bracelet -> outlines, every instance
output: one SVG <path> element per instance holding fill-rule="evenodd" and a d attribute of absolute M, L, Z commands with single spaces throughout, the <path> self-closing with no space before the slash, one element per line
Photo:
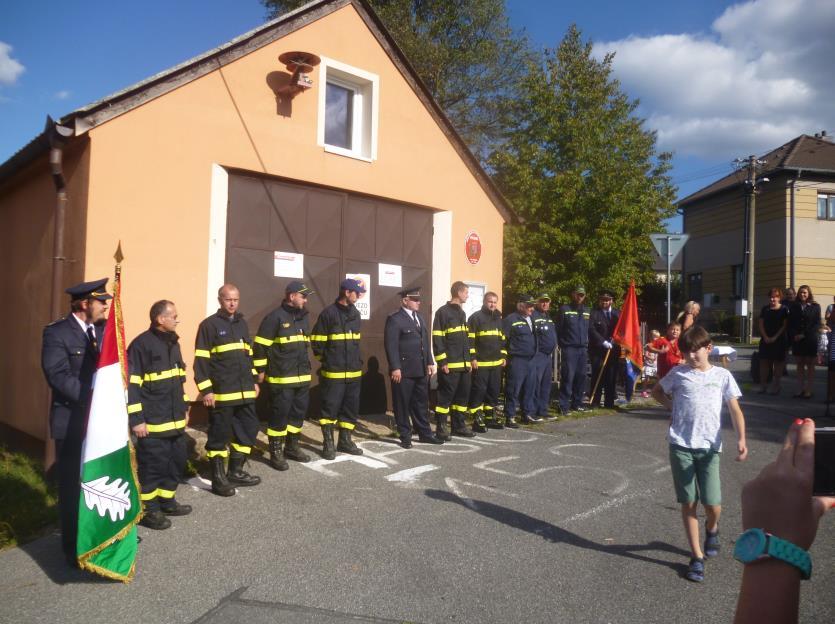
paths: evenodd
<path fill-rule="evenodd" d="M 742 533 L 736 542 L 733 557 L 744 564 L 752 563 L 767 558 L 775 558 L 796 567 L 800 571 L 802 580 L 807 580 L 811 577 L 812 569 L 811 557 L 807 551 L 788 541 L 775 536 L 759 528 L 752 528 Z"/>

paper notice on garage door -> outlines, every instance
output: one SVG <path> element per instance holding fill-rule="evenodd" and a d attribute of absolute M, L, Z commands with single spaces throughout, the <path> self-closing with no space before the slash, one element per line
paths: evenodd
<path fill-rule="evenodd" d="M 395 265 L 379 263 L 379 273 L 378 282 L 380 286 L 399 287 L 397 288 L 402 288 L 402 267 L 399 265 Z"/>
<path fill-rule="evenodd" d="M 358 281 L 366 290 L 366 292 L 359 295 L 355 305 L 358 311 L 360 312 L 362 320 L 370 320 L 371 306 L 370 300 L 371 298 L 371 282 L 369 274 L 356 274 L 350 273 L 345 275 L 346 279 L 353 279 Z"/>
<path fill-rule="evenodd" d="M 296 253 L 290 252 L 274 251 L 274 277 L 281 277 L 296 278 L 300 279 L 303 278 L 303 261 L 304 255 Z"/>

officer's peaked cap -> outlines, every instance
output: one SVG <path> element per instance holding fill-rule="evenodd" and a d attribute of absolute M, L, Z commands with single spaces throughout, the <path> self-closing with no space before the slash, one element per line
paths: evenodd
<path fill-rule="evenodd" d="M 404 289 L 398 292 L 398 295 L 402 298 L 406 298 L 406 297 L 415 299 L 421 297 L 421 286 L 415 286 L 413 287 Z"/>
<path fill-rule="evenodd" d="M 105 287 L 108 277 L 103 279 L 87 282 L 80 283 L 66 289 L 65 292 L 71 296 L 73 300 L 77 300 L 93 298 L 102 301 L 112 299 L 112 295 L 108 294 Z"/>

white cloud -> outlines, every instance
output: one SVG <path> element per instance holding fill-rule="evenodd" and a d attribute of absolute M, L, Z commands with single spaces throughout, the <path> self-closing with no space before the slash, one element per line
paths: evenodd
<path fill-rule="evenodd" d="M 23 73 L 25 69 L 23 65 L 11 56 L 12 47 L 4 42 L 0 41 L 0 84 L 10 85 L 14 84 L 19 76 Z"/>
<path fill-rule="evenodd" d="M 630 95 L 641 99 L 641 113 L 658 133 L 660 148 L 717 160 L 771 149 L 802 133 L 813 133 L 823 129 L 835 132 L 835 84 L 830 77 L 832 64 L 835 59 L 835 3 L 830 0 L 755 0 L 729 7 L 713 22 L 710 34 L 668 34 L 649 37 L 630 37 L 619 41 L 598 43 L 594 54 L 599 58 L 609 51 L 617 52 L 612 66 L 615 74 Z"/>
<path fill-rule="evenodd" d="M 71 95 L 71 92 L 68 90 L 63 90 L 59 91 L 54 94 L 54 98 L 58 100 L 64 100 L 68 99 Z"/>

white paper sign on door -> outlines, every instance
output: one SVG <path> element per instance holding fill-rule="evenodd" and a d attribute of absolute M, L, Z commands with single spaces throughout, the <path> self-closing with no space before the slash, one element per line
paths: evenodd
<path fill-rule="evenodd" d="M 274 251 L 274 277 L 303 278 L 303 261 L 304 255 L 296 253 L 290 252 Z"/>
<path fill-rule="evenodd" d="M 357 301 L 355 305 L 361 316 L 362 320 L 370 320 L 371 305 L 370 301 L 371 297 L 371 282 L 369 274 L 346 274 L 346 279 L 352 279 L 356 280 L 366 289 L 365 293 L 359 294 Z"/>
<path fill-rule="evenodd" d="M 385 286 L 402 288 L 402 267 L 399 265 L 395 265 L 379 263 L 379 269 L 378 284 L 381 286 Z"/>

